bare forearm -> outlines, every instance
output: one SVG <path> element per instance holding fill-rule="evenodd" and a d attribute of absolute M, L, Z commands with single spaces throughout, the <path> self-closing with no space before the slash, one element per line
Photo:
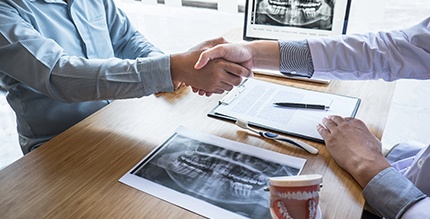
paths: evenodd
<path fill-rule="evenodd" d="M 248 47 L 250 47 L 252 51 L 252 55 L 254 64 L 254 68 L 258 69 L 279 70 L 280 62 L 280 54 L 279 45 L 278 41 L 256 41 L 249 43 Z"/>
<path fill-rule="evenodd" d="M 172 79 L 173 82 L 189 82 L 189 74 L 188 74 L 191 68 L 192 71 L 192 68 L 194 60 L 192 59 L 190 53 L 187 58 L 186 53 L 182 53 L 178 54 L 172 54 L 170 57 L 170 67 Z M 189 64 L 188 60 L 190 60 Z"/>

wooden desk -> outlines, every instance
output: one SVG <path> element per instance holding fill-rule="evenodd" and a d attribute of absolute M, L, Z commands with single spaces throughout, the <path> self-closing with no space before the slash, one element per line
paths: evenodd
<path fill-rule="evenodd" d="M 324 218 L 360 218 L 364 201 L 360 188 L 351 177 L 338 167 L 328 153 L 323 144 L 309 142 L 320 150 L 319 156 L 310 155 L 299 149 L 259 138 L 242 131 L 232 123 L 210 118 L 206 115 L 223 95 L 215 95 L 209 98 L 198 96 L 187 87 L 176 92 L 123 101 L 116 101 L 58 136 L 4 169 L 0 173 L 0 214 L 2 218 L 200 218 L 202 217 L 118 182 L 120 178 L 152 150 L 167 139 L 179 125 L 235 140 L 259 147 L 308 159 L 302 174 L 318 173 L 324 175 L 320 204 Z M 362 103 L 358 111 L 357 117 L 365 121 L 376 135 L 380 138 L 385 125 L 394 84 L 377 81 L 354 82 L 350 81 L 334 81 L 328 85 L 324 85 L 305 82 L 276 79 L 276 83 L 280 83 L 303 88 L 354 96 L 362 98 Z M 265 80 L 274 80 L 266 77 L 258 77 Z"/>

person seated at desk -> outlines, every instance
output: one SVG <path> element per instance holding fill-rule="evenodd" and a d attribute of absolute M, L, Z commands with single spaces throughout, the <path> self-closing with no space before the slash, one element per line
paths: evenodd
<path fill-rule="evenodd" d="M 7 90 L 7 100 L 16 114 L 19 139 L 22 151 L 25 154 L 108 104 L 113 99 L 136 98 L 160 92 L 170 92 L 174 90 L 174 84 L 178 86 L 182 83 L 216 93 L 221 93 L 240 83 L 243 76 L 248 77 L 249 71 L 240 65 L 220 60 L 220 65 L 213 64 L 202 70 L 196 71 L 193 66 L 201 51 L 219 43 L 226 43 L 222 38 L 207 41 L 183 53 L 170 55 L 165 55 L 134 28 L 125 14 L 115 5 L 113 0 L 54 0 L 48 1 L 6 0 L 0 2 L 0 85 Z"/>
<path fill-rule="evenodd" d="M 194 68 L 199 69 L 210 60 L 221 58 L 240 63 L 249 69 L 260 69 L 264 68 L 284 72 L 295 72 L 305 77 L 311 77 L 325 79 L 344 79 L 348 80 L 381 79 L 391 81 L 403 78 L 416 79 L 430 79 L 430 17 L 412 27 L 397 31 L 347 35 L 332 37 L 311 39 L 300 41 L 257 41 L 239 44 L 228 44 L 216 46 L 202 53 Z M 385 158 L 381 151 L 381 143 L 369 130 L 361 120 L 333 115 L 326 118 L 316 128 L 323 138 L 327 148 L 334 160 L 358 182 L 363 187 L 363 194 L 370 206 L 385 218 L 409 218 L 418 219 L 430 217 L 430 146 L 421 147 L 404 144 L 398 144 Z"/>

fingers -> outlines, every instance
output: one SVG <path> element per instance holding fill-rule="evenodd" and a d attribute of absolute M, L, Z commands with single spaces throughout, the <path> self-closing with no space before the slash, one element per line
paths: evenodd
<path fill-rule="evenodd" d="M 317 125 L 317 130 L 324 139 L 326 139 L 331 135 L 336 135 L 337 132 L 345 132 L 345 130 L 350 129 L 352 128 L 350 127 L 366 127 L 364 123 L 360 120 L 354 118 L 348 117 L 343 117 L 335 115 L 331 115 L 326 118 L 323 118 L 322 123 Z"/>
<path fill-rule="evenodd" d="M 253 75 L 252 71 L 245 67 L 241 64 L 239 64 L 234 61 L 224 59 L 224 57 L 228 51 L 225 46 L 216 46 L 212 48 L 205 51 L 199 54 L 199 58 L 194 67 L 200 75 L 198 77 L 202 76 L 199 82 L 206 81 L 206 85 L 200 84 L 201 85 L 194 84 L 199 89 L 195 91 L 201 95 L 210 95 L 213 93 L 220 93 L 231 90 L 235 86 L 239 85 L 242 81 L 242 77 L 252 77 Z M 238 61 L 249 60 L 248 58 L 240 59 Z M 248 64 L 248 61 L 243 63 Z"/>
<path fill-rule="evenodd" d="M 323 125 L 319 124 L 317 124 L 316 128 L 318 132 L 323 138 L 324 139 L 326 139 L 329 134 L 330 134 L 329 130 L 326 129 Z"/>
<path fill-rule="evenodd" d="M 215 93 L 222 93 L 225 91 L 229 91 L 242 82 L 242 76 L 247 77 L 251 76 L 253 73 L 246 68 L 238 64 L 229 62 L 221 59 L 218 59 L 213 61 L 204 68 L 196 72 L 198 77 L 201 77 L 200 82 L 205 81 L 205 84 L 195 85 L 195 87 L 206 92 Z M 198 91 L 200 95 L 202 95 L 201 91 Z"/>
<path fill-rule="evenodd" d="M 208 69 L 209 71 L 213 71 L 217 78 L 216 80 L 217 80 L 223 83 L 219 88 L 229 91 L 230 90 L 235 86 L 239 85 L 242 81 L 243 77 L 244 77 L 248 78 L 253 76 L 253 72 L 239 64 L 230 62 L 222 59 L 218 59 L 216 60 L 211 61 L 210 65 L 212 65 L 216 67 L 212 69 Z"/>
<path fill-rule="evenodd" d="M 330 130 L 331 129 L 335 128 L 341 124 L 342 123 L 346 121 L 343 117 L 334 115 L 331 115 L 326 118 L 325 119 L 324 117 L 322 122 L 326 128 Z"/>
<path fill-rule="evenodd" d="M 224 44 L 229 42 L 222 37 L 218 37 L 220 38 L 216 38 L 212 40 L 211 39 L 212 45 Z"/>
<path fill-rule="evenodd" d="M 218 87 L 211 92 L 216 93 L 223 93 L 224 91 L 228 91 L 232 90 L 235 85 L 233 85 L 229 83 L 224 82 L 220 82 L 218 85 Z M 239 83 L 240 85 L 240 82 Z"/>
<path fill-rule="evenodd" d="M 328 117 L 329 118 L 323 118 L 322 122 L 323 124 L 329 131 L 337 127 L 338 126 L 337 123 L 336 123 Z"/>
<path fill-rule="evenodd" d="M 194 87 L 191 87 L 193 92 L 199 94 L 201 96 L 206 96 L 208 97 L 212 95 L 213 93 L 214 92 L 209 92 L 202 90 L 199 89 Z M 223 92 L 222 90 L 216 90 L 216 92 L 224 93 Z"/>
<path fill-rule="evenodd" d="M 174 82 L 174 90 L 177 90 L 181 88 L 181 87 L 188 86 L 184 83 L 180 82 Z"/>
<path fill-rule="evenodd" d="M 215 38 L 208 40 L 205 41 L 194 47 L 201 48 L 210 48 L 219 44 L 224 44 L 229 42 L 227 41 L 222 37 L 217 37 L 219 38 Z"/>
<path fill-rule="evenodd" d="M 329 119 L 337 125 L 338 125 L 343 122 L 345 122 L 345 119 L 343 117 L 335 115 L 331 115 L 327 118 Z"/>
<path fill-rule="evenodd" d="M 248 78 L 253 76 L 253 72 L 247 68 L 239 64 L 234 63 L 230 62 L 220 59 L 217 64 L 227 72 L 229 72 L 229 73 L 240 77 L 244 77 Z M 238 85 L 237 83 L 236 85 Z"/>
<path fill-rule="evenodd" d="M 334 115 L 330 115 L 322 120 L 323 125 L 319 124 L 318 124 L 316 128 L 319 133 L 323 138 L 324 139 L 326 139 L 330 133 L 331 134 L 335 129 L 337 129 L 339 125 L 343 122 L 345 122 L 347 118 L 345 119 L 342 117 Z"/>
<path fill-rule="evenodd" d="M 235 75 L 229 72 L 223 72 L 220 79 L 219 79 L 221 83 L 219 86 L 223 89 L 228 91 L 232 89 L 234 85 L 235 86 L 238 86 L 242 81 L 242 77 Z"/>
<path fill-rule="evenodd" d="M 192 91 L 195 93 L 196 93 L 200 90 L 198 88 L 192 87 Z"/>

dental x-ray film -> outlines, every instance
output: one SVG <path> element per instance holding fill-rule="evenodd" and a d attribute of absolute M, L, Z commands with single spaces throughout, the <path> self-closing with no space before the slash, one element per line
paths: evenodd
<path fill-rule="evenodd" d="M 301 172 L 306 160 L 301 158 L 286 155 L 204 133 L 191 130 L 180 126 L 171 137 L 145 158 L 128 173 L 119 180 L 128 185 L 159 198 L 208 218 L 270 218 L 269 205 L 269 192 L 264 189 L 269 186 L 269 177 L 297 175 Z"/>
<path fill-rule="evenodd" d="M 247 0 L 245 9 L 244 40 L 252 40 L 265 39 L 278 40 L 282 39 L 287 40 L 296 40 L 314 37 L 321 37 L 345 34 L 346 30 L 351 0 Z"/>

